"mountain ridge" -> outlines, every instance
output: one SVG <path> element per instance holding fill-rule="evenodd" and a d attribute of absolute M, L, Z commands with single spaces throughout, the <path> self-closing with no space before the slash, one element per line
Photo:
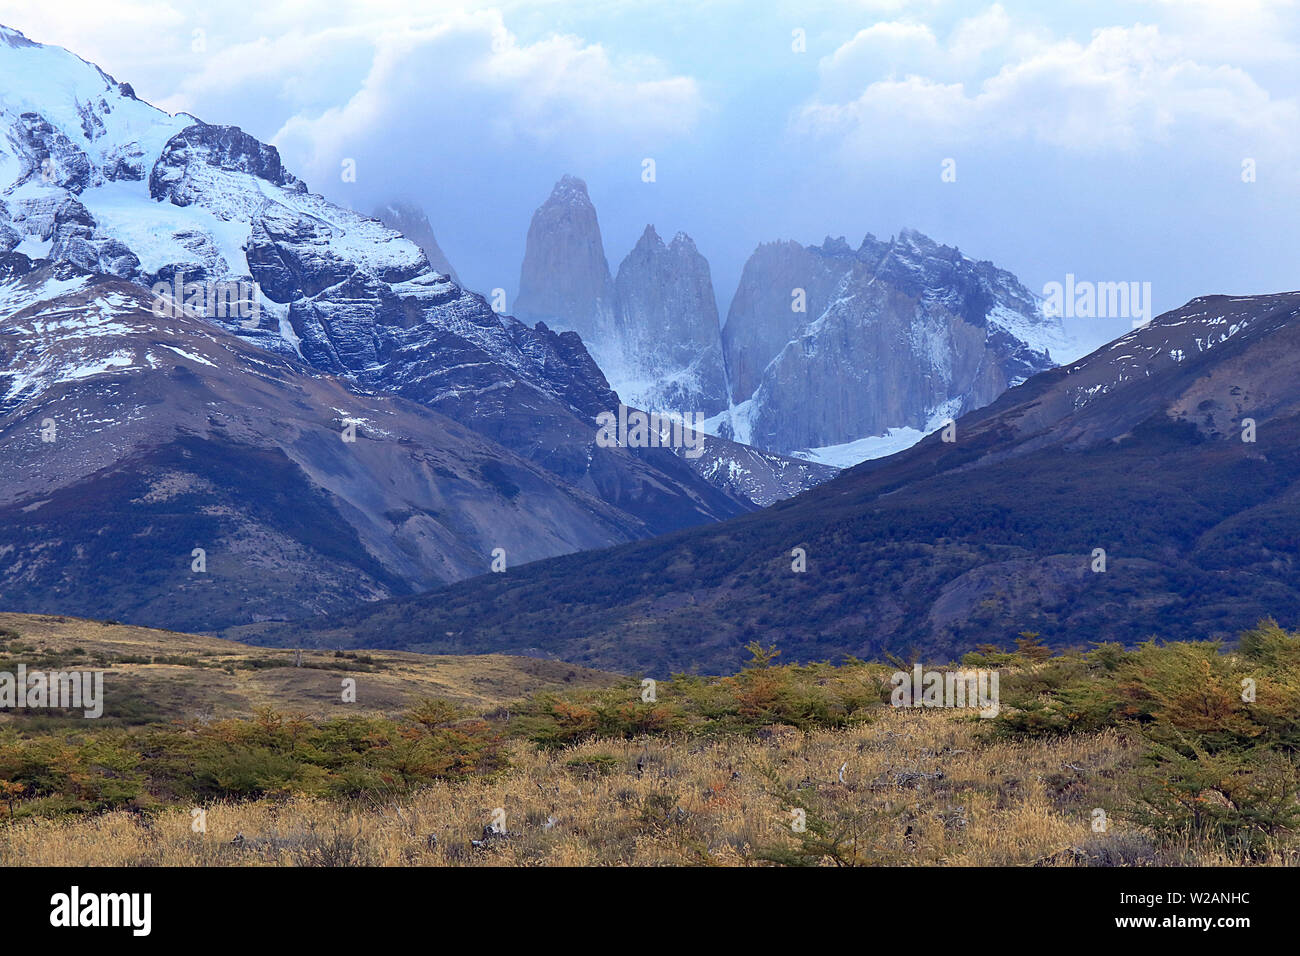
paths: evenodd
<path fill-rule="evenodd" d="M 646 535 L 649 531 L 630 515 L 422 405 L 386 393 L 363 395 L 298 360 L 270 354 L 184 311 L 159 318 L 150 293 L 122 280 L 89 275 L 75 288 L 25 306 L 0 322 L 0 449 L 0 551 L 6 555 L 0 588 L 9 609 L 74 613 L 206 630 L 260 618 L 289 618 L 419 590 L 490 568 L 498 552 L 509 563 Z M 195 548 L 204 552 L 201 572 L 190 567 Z"/>
<path fill-rule="evenodd" d="M 618 663 L 626 669 L 711 670 L 740 659 L 752 639 L 776 644 L 792 660 L 919 654 L 953 660 L 980 644 L 1006 645 L 1022 630 L 1038 631 L 1052 647 L 1107 640 L 1131 644 L 1152 636 L 1231 637 L 1266 616 L 1300 620 L 1300 591 L 1292 583 L 1300 524 L 1300 391 L 1294 371 L 1300 351 L 1300 292 L 1263 296 L 1198 298 L 1063 368 L 1043 372 L 955 422 L 954 442 L 934 433 L 907 451 L 857 466 L 818 488 L 733 521 L 593 553 L 543 561 L 496 579 L 476 578 L 420 598 L 389 601 L 302 629 L 268 630 L 262 638 L 275 642 L 308 636 L 434 650 L 527 648 L 573 661 Z M 1251 418 L 1257 441 L 1241 441 Z"/>

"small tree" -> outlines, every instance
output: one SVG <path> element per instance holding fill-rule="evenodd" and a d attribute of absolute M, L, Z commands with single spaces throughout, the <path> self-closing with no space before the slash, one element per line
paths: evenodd
<path fill-rule="evenodd" d="M 1051 657 L 1051 650 L 1043 644 L 1039 633 L 1031 631 L 1022 631 L 1015 642 L 1017 653 L 1031 662 L 1041 662 Z"/>
<path fill-rule="evenodd" d="M 774 644 L 764 649 L 758 640 L 753 640 L 746 647 L 752 656 L 745 666 L 751 669 L 763 669 L 771 667 L 776 658 L 780 656 L 781 652 Z"/>

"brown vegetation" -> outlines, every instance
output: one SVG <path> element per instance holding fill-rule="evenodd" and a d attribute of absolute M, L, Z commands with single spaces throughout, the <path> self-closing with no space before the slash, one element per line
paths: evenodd
<path fill-rule="evenodd" d="M 396 713 L 307 718 L 260 710 L 253 717 L 109 728 L 28 723 L 16 716 L 0 734 L 0 777 L 10 804 L 0 831 L 0 863 L 22 865 L 1243 865 L 1300 864 L 1297 752 L 1300 747 L 1300 639 L 1265 621 L 1228 654 L 1215 644 L 1103 645 L 1089 653 L 1048 657 L 1030 634 L 1011 653 L 987 647 L 964 662 L 1002 671 L 1002 714 L 988 721 L 968 711 L 888 707 L 890 664 L 778 666 L 771 650 L 753 646 L 750 666 L 729 678 L 679 677 L 656 686 L 656 700 L 643 700 L 639 680 L 605 678 L 568 691 L 540 685 L 526 698 L 479 708 L 427 698 Z"/>

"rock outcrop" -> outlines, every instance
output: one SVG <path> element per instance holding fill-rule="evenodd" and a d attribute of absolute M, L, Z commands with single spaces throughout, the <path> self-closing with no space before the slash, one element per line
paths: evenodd
<path fill-rule="evenodd" d="M 636 245 L 620 265 L 615 283 L 617 327 L 617 354 L 604 369 L 623 400 L 643 409 L 694 412 L 710 417 L 728 407 L 716 302 L 708 263 L 688 235 L 679 232 L 667 246 L 649 224 Z M 598 348 L 597 361 L 609 350 Z"/>
<path fill-rule="evenodd" d="M 541 321 L 559 329 L 576 331 L 588 345 L 611 341 L 615 333 L 614 291 L 595 209 L 589 198 L 585 181 L 566 174 L 555 186 L 549 198 L 535 212 L 530 223 L 514 312 L 525 321 Z"/>
<path fill-rule="evenodd" d="M 523 318 L 577 332 L 624 403 L 647 410 L 711 416 L 727 409 L 727 393 L 716 302 L 708 262 L 683 232 L 666 245 L 650 224 L 620 265 L 616 279 L 611 281 L 596 214 L 584 181 L 565 175 L 531 220 L 516 312 Z"/>
<path fill-rule="evenodd" d="M 868 235 L 856 251 L 841 239 L 829 239 L 819 248 L 780 242 L 759 247 L 747 264 L 721 336 L 732 389 L 730 433 L 743 442 L 786 453 L 840 445 L 896 429 L 931 430 L 943 421 L 988 404 L 1005 390 L 1054 365 L 1050 350 L 1059 347 L 1062 336 L 1059 321 L 1043 316 L 1032 295 L 1013 275 L 987 262 L 976 261 L 917 232 L 908 229 L 887 242 Z"/>

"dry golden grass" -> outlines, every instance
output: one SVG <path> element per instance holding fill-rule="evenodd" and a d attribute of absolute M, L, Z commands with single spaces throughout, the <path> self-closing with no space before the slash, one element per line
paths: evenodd
<path fill-rule="evenodd" d="M 638 743 L 595 739 L 553 754 L 540 752 L 522 740 L 511 742 L 512 769 L 495 780 L 445 784 L 360 807 L 306 798 L 207 806 L 205 833 L 194 833 L 189 809 L 167 809 L 151 820 L 121 812 L 63 821 L 25 820 L 0 829 L 0 864 L 49 866 L 410 865 L 760 865 L 773 852 L 797 847 L 790 806 L 801 801 L 822 820 L 860 819 L 856 846 L 845 843 L 843 861 L 888 865 L 1085 865 L 1218 864 L 1239 862 L 1205 850 L 1153 846 L 1147 836 L 1111 815 L 1108 833 L 1093 833 L 1092 809 L 1114 807 L 1121 799 L 1121 780 L 1136 756 L 1114 733 L 1027 743 L 987 741 L 980 720 L 950 712 L 885 710 L 877 721 L 847 730 L 802 732 L 780 726 L 753 738 Z M 506 837 L 483 837 L 497 807 L 505 810 Z M 604 772 L 571 767 L 572 761 L 611 755 Z M 644 748 L 648 757 L 643 774 L 636 770 Z M 1281 853 L 1268 862 L 1296 864 Z"/>
<path fill-rule="evenodd" d="M 542 750 L 520 737 L 504 742 L 510 767 L 498 773 L 350 802 L 298 796 L 248 802 L 45 818 L 34 816 L 0 822 L 0 865 L 60 866 L 423 865 L 531 866 L 832 864 L 1002 866 L 1300 864 L 1293 843 L 1247 860 L 1202 844 L 1164 844 L 1124 819 L 1142 743 L 1129 744 L 1118 731 L 1014 741 L 994 734 L 989 722 L 962 711 L 898 710 L 882 705 L 864 724 L 805 732 L 781 725 L 720 736 L 662 736 L 641 740 L 589 739 L 561 750 Z M 213 638 L 58 617 L 0 614 L 0 646 L 9 660 L 58 660 L 71 667 L 107 660 L 106 717 L 112 714 L 115 690 L 147 709 L 149 719 L 248 716 L 260 705 L 313 717 L 337 716 L 340 677 L 357 679 L 359 701 L 345 712 L 397 714 L 423 698 L 443 698 L 481 713 L 542 691 L 614 686 L 621 678 L 560 663 L 502 656 L 454 657 L 367 651 L 374 664 L 307 650 L 302 668 L 290 666 L 294 652 L 248 646 Z M 505 835 L 484 833 L 498 808 L 504 812 Z M 794 808 L 807 814 L 807 833 L 793 832 Z M 192 809 L 204 810 L 205 832 L 194 832 Z M 1092 829 L 1097 807 L 1108 815 L 1104 833 Z M 151 663 L 160 656 L 186 663 Z M 847 678 L 871 680 L 867 670 Z"/>
<path fill-rule="evenodd" d="M 57 616 L 0 613 L 0 629 L 17 633 L 14 642 L 32 650 L 11 657 L 24 658 L 42 654 L 57 656 L 62 666 L 91 668 L 94 658 L 149 657 L 195 658 L 196 664 L 114 662 L 105 672 L 106 716 L 113 717 L 113 702 L 131 699 L 147 702 L 151 719 L 248 717 L 260 706 L 315 718 L 360 713 L 398 714 L 422 698 L 436 697 L 480 711 L 542 691 L 609 685 L 620 679 L 614 675 L 564 663 L 504 655 L 436 656 L 384 651 L 357 652 L 375 662 L 376 670 L 356 670 L 327 650 L 303 650 L 303 667 L 293 667 L 293 650 L 257 647 L 211 637 Z M 346 676 L 357 680 L 357 705 L 342 705 L 340 680 Z M 286 665 L 252 670 L 249 663 Z M 0 722 L 16 719 L 13 714 L 0 712 Z"/>

